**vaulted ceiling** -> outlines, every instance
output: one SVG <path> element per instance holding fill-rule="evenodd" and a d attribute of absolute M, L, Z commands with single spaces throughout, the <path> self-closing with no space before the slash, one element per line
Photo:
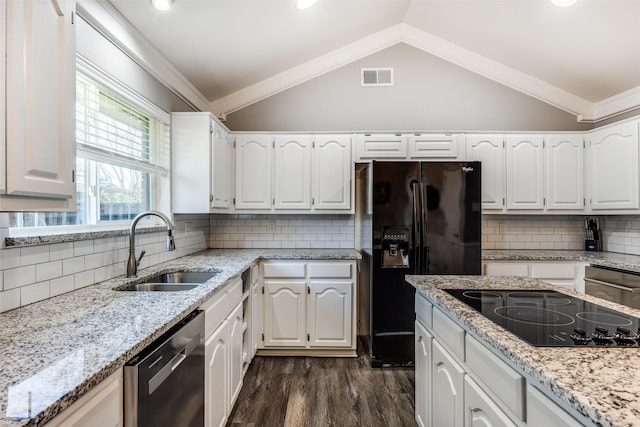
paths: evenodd
<path fill-rule="evenodd" d="M 135 28 L 197 88 L 211 104 L 211 110 L 220 115 L 231 112 L 292 86 L 399 42 L 410 44 L 573 113 L 581 120 L 594 121 L 640 106 L 640 11 L 640 0 L 582 0 L 570 7 L 556 7 L 548 0 L 321 0 L 311 9 L 302 11 L 295 8 L 294 0 L 177 0 L 169 12 L 153 10 L 148 0 L 109 0 L 115 9 Z"/>

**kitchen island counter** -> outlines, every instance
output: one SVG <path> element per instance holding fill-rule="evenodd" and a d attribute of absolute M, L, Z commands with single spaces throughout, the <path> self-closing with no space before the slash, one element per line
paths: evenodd
<path fill-rule="evenodd" d="M 639 348 L 547 347 L 535 347 L 518 338 L 462 302 L 441 289 L 545 289 L 554 290 L 602 305 L 639 318 L 640 311 L 596 298 L 551 286 L 535 279 L 519 277 L 441 276 L 413 276 L 407 276 L 407 281 L 438 308 L 516 369 L 534 382 L 549 395 L 582 415 L 582 423 L 603 426 L 640 426 L 640 374 L 636 368 L 640 362 Z"/>
<path fill-rule="evenodd" d="M 127 361 L 237 277 L 247 268 L 262 259 L 315 260 L 360 260 L 360 254 L 353 250 L 209 250 L 140 270 L 136 279 L 122 276 L 33 304 L 0 314 L 2 353 L 0 357 L 0 426 L 5 427 L 43 425 L 113 373 L 122 368 Z M 177 292 L 127 292 L 113 289 L 130 283 L 141 282 L 155 274 L 177 270 L 196 271 L 218 271 L 217 275 L 194 289 Z"/>

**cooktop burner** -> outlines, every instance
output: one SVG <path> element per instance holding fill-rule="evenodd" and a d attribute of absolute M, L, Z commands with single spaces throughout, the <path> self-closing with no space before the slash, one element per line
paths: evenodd
<path fill-rule="evenodd" d="M 640 319 L 581 299 L 550 290 L 480 290 L 444 289 L 444 291 L 468 305 L 508 331 L 535 346 L 579 346 L 638 347 L 640 343 Z"/>

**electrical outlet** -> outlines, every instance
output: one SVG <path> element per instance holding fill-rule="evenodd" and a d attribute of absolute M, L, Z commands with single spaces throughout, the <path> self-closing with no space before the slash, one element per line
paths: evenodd
<path fill-rule="evenodd" d="M 184 229 L 185 233 L 185 234 L 189 232 L 192 228 L 192 222 L 186 222 L 185 225 Z"/>
<path fill-rule="evenodd" d="M 268 221 L 267 229 L 267 233 L 275 233 L 276 229 L 276 222 L 275 220 L 272 220 Z"/>

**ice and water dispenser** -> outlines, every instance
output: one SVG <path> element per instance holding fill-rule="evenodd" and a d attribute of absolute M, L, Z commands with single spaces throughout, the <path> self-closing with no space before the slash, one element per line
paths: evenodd
<path fill-rule="evenodd" d="M 381 242 L 382 246 L 382 268 L 409 268 L 410 232 L 407 228 L 387 228 L 389 229 L 384 229 Z"/>

